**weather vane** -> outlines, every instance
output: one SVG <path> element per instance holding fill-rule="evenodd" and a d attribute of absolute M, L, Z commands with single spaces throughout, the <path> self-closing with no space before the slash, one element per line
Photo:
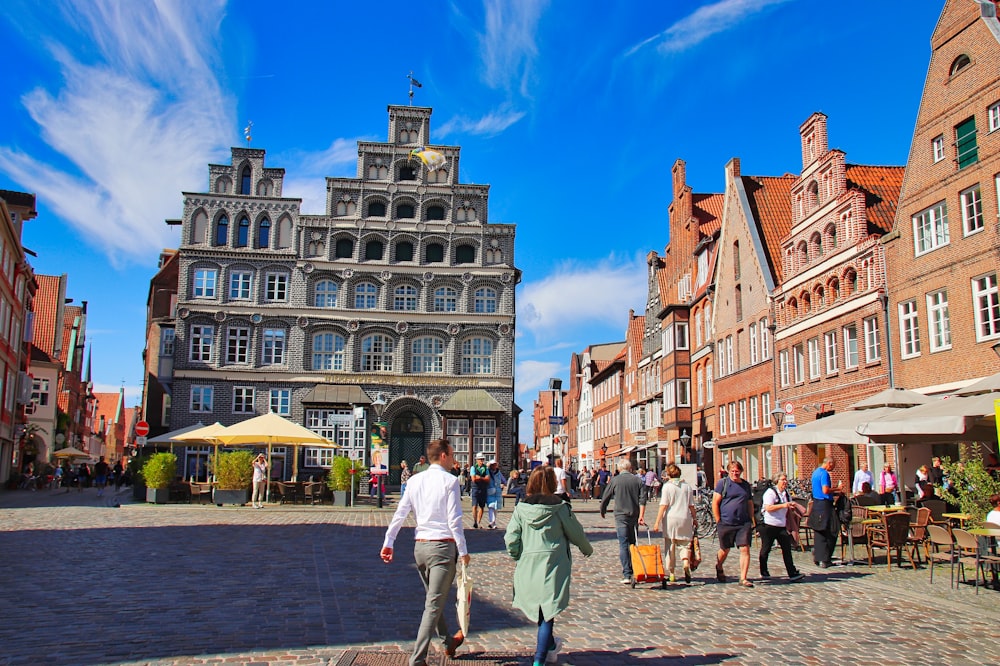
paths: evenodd
<path fill-rule="evenodd" d="M 421 88 L 422 84 L 417 80 L 413 77 L 413 73 L 411 70 L 408 76 L 409 84 L 409 90 L 408 94 L 409 98 L 409 105 L 412 106 L 414 93 L 414 87 Z"/>
<path fill-rule="evenodd" d="M 249 149 L 252 139 L 252 132 L 253 122 L 248 120 L 247 126 L 243 130 L 245 138 L 247 143 Z"/>

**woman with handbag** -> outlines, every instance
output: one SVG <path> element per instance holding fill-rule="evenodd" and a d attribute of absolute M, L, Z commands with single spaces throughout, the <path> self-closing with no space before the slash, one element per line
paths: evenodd
<path fill-rule="evenodd" d="M 659 509 L 655 523 L 652 530 L 659 531 L 666 515 L 666 524 L 663 529 L 665 560 L 665 566 L 670 582 L 675 582 L 675 571 L 678 551 L 682 560 L 685 583 L 691 583 L 691 570 L 688 547 L 695 535 L 696 521 L 696 510 L 694 504 L 694 495 L 692 487 L 681 479 L 681 470 L 676 464 L 669 464 L 666 469 L 667 482 L 662 485 Z"/>
<path fill-rule="evenodd" d="M 570 544 L 576 545 L 584 556 L 591 556 L 593 549 L 571 507 L 556 495 L 556 478 L 551 466 L 543 465 L 533 470 L 528 479 L 525 499 L 516 506 L 506 529 L 505 542 L 508 552 L 516 561 L 513 584 L 514 593 L 513 606 L 525 613 L 529 620 L 537 622 L 538 628 L 534 666 L 555 662 L 563 642 L 553 635 L 554 617 L 568 607 L 572 566 Z"/>

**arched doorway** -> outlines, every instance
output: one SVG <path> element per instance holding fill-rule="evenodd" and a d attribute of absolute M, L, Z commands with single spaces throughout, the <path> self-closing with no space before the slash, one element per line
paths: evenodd
<path fill-rule="evenodd" d="M 411 470 L 418 461 L 420 456 L 425 454 L 425 425 L 422 419 L 414 411 L 404 411 L 393 417 L 391 426 L 390 445 L 390 470 L 388 484 L 393 485 L 400 485 L 400 462 L 405 459 Z"/>

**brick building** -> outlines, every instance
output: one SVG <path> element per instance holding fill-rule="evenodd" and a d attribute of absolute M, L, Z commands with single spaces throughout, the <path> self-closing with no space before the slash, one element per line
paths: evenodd
<path fill-rule="evenodd" d="M 462 464 L 479 452 L 509 468 L 516 456 L 513 390 L 515 287 L 521 277 L 513 262 L 515 225 L 490 222 L 488 206 L 489 186 L 459 182 L 460 147 L 434 146 L 447 164 L 432 171 L 417 154 L 430 142 L 431 108 L 390 105 L 387 142 L 359 142 L 356 178 L 327 178 L 327 209 L 323 215 L 302 215 L 299 200 L 282 197 L 284 169 L 265 167 L 265 150 L 233 147 L 229 164 L 209 166 L 206 192 L 185 193 L 178 261 L 177 306 L 170 429 L 217 420 L 227 425 L 272 410 L 339 443 L 336 454 L 365 458 L 369 425 L 378 418 L 386 423 L 390 441 L 390 483 L 397 483 L 401 459 L 415 463 L 429 439 L 448 435 Z M 274 450 L 274 469 L 319 475 L 330 466 L 332 450 L 302 447 L 296 460 L 290 450 Z M 207 453 L 192 447 L 181 455 L 198 458 Z"/>
<path fill-rule="evenodd" d="M 1000 341 L 1000 288 L 998 282 L 1000 259 L 1000 201 L 1000 24 L 995 3 L 969 0 L 947 0 L 931 39 L 931 56 L 906 169 L 892 236 L 885 245 L 888 261 L 890 310 L 894 332 L 891 338 L 895 385 L 930 394 L 944 393 L 1000 370 L 1000 359 L 993 349 Z"/>
<path fill-rule="evenodd" d="M 147 300 L 145 346 L 143 352 L 144 376 L 141 400 L 141 414 L 150 427 L 149 436 L 154 437 L 170 431 L 171 390 L 173 371 L 177 304 L 178 254 L 176 250 L 165 249 L 160 255 L 159 269 L 150 282 Z"/>

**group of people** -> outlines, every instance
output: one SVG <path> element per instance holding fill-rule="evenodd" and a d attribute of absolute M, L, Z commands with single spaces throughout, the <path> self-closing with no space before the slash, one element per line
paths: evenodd
<path fill-rule="evenodd" d="M 67 460 L 59 464 L 47 463 L 42 470 L 37 470 L 33 461 L 25 464 L 17 481 L 17 488 L 32 490 L 46 488 L 53 490 L 62 487 L 70 488 L 75 487 L 81 491 L 86 487 L 96 487 L 98 496 L 102 496 L 108 486 L 114 485 L 116 490 L 123 484 L 130 485 L 130 473 L 123 465 L 121 460 L 116 461 L 112 467 L 103 456 L 93 466 L 85 461 L 72 466 Z"/>
<path fill-rule="evenodd" d="M 855 473 L 852 484 L 852 495 L 866 503 L 891 505 L 903 503 L 903 492 L 910 493 L 908 489 L 902 488 L 891 464 L 887 462 L 877 476 L 870 470 L 867 463 L 863 463 Z M 912 495 L 917 504 L 937 496 L 936 488 L 948 488 L 948 480 L 940 458 L 936 456 L 932 458 L 931 466 L 921 465 L 914 474 Z"/>

